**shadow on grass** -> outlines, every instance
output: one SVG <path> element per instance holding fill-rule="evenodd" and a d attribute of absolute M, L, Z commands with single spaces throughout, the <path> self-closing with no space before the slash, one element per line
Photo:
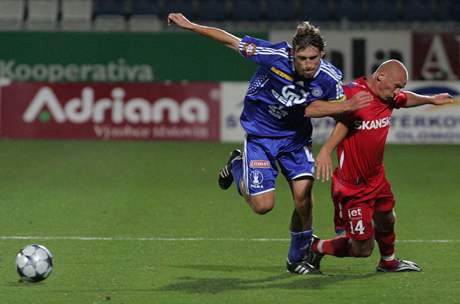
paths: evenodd
<path fill-rule="evenodd" d="M 177 282 L 156 289 L 157 291 L 166 292 L 179 292 L 193 294 L 204 294 L 202 293 L 216 294 L 229 291 L 267 289 L 279 289 L 292 290 L 299 289 L 303 290 L 314 289 L 321 289 L 331 285 L 345 281 L 366 279 L 380 274 L 375 273 L 328 275 L 314 275 L 300 276 L 287 273 L 280 273 L 280 267 L 251 267 L 233 266 L 211 265 L 190 265 L 179 267 L 203 271 L 211 271 L 237 273 L 242 273 L 241 277 L 225 278 L 219 276 L 203 278 L 189 277 L 180 277 Z M 249 271 L 279 273 L 275 275 L 262 277 L 255 279 L 244 279 L 245 273 Z"/>

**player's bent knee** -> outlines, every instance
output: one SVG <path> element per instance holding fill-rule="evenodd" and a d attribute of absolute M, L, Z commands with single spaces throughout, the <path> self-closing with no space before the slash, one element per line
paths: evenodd
<path fill-rule="evenodd" d="M 384 213 L 376 213 L 374 223 L 375 221 L 375 230 L 381 233 L 385 233 L 392 232 L 394 229 L 395 219 L 395 215 L 393 211 L 392 212 Z"/>
<path fill-rule="evenodd" d="M 374 245 L 374 239 L 369 239 L 371 240 L 359 241 L 352 241 L 352 247 L 351 252 L 354 257 L 367 257 L 371 256 L 373 251 Z"/>
<path fill-rule="evenodd" d="M 253 209 L 253 210 L 256 214 L 263 215 L 269 212 L 274 208 L 272 207 L 270 207 L 262 205 L 263 206 L 255 206 Z"/>
<path fill-rule="evenodd" d="M 255 196 L 251 197 L 250 204 L 254 212 L 261 215 L 265 214 L 271 211 L 274 207 L 275 202 L 274 201 L 274 195 L 270 193 L 266 194 L 264 194 L 259 196 Z"/>
<path fill-rule="evenodd" d="M 274 207 L 274 202 L 272 201 L 255 201 L 257 202 L 253 202 L 252 207 L 254 208 L 252 208 L 255 213 L 262 215 L 267 213 L 271 211 Z"/>

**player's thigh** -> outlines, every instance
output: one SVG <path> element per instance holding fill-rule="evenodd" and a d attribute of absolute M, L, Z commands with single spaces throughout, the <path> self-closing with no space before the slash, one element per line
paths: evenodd
<path fill-rule="evenodd" d="M 243 163 L 243 182 L 248 195 L 251 196 L 259 196 L 263 197 L 272 195 L 273 194 L 262 195 L 275 190 L 275 183 L 278 172 L 276 164 L 276 160 L 271 154 L 269 148 L 263 145 L 269 145 L 269 143 L 248 139 L 245 141 Z M 255 200 L 261 200 L 259 197 Z"/>
<path fill-rule="evenodd" d="M 358 257 L 367 257 L 371 255 L 375 244 L 373 235 L 369 238 L 364 240 L 358 240 L 352 239 L 352 249 L 353 256 Z"/>
<path fill-rule="evenodd" d="M 393 226 L 395 221 L 396 216 L 394 211 L 395 201 L 390 185 L 387 181 L 381 192 L 379 196 L 375 202 L 375 210 L 374 217 L 375 229 L 382 231 L 389 231 L 393 230 Z"/>
<path fill-rule="evenodd" d="M 310 205 L 312 200 L 313 179 L 308 177 L 302 177 L 304 178 L 300 178 L 293 180 L 289 183 L 294 200 L 296 205 L 304 206 L 305 205 Z"/>

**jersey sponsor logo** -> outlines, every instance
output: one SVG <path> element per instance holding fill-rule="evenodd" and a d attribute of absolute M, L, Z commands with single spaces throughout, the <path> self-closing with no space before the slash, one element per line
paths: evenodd
<path fill-rule="evenodd" d="M 271 166 L 269 161 L 267 160 L 251 160 L 249 166 L 252 168 L 270 168 Z"/>
<path fill-rule="evenodd" d="M 248 57 L 252 56 L 256 54 L 257 48 L 255 44 L 253 43 L 245 43 L 242 48 L 242 52 L 243 56 Z"/>
<path fill-rule="evenodd" d="M 351 219 L 358 218 L 362 218 L 362 212 L 361 208 L 357 208 L 355 209 L 349 209 L 348 212 L 348 217 Z"/>
<path fill-rule="evenodd" d="M 282 88 L 282 91 L 280 95 L 276 90 L 272 89 L 272 94 L 274 98 L 287 107 L 289 107 L 305 103 L 308 95 L 308 93 L 304 90 L 303 89 L 297 90 L 296 89 L 295 85 L 291 84 L 292 85 L 287 85 Z"/>
<path fill-rule="evenodd" d="M 271 69 L 270 70 L 280 77 L 285 79 L 289 81 L 293 81 L 293 77 L 290 75 L 280 70 L 275 67 L 271 67 Z"/>
<path fill-rule="evenodd" d="M 386 117 L 379 119 L 368 121 L 360 120 L 354 121 L 354 125 L 355 129 L 362 130 L 374 130 L 376 129 L 385 128 L 391 125 L 391 117 L 389 116 L 390 117 Z"/>
<path fill-rule="evenodd" d="M 251 188 L 262 189 L 263 187 L 262 183 L 263 181 L 263 175 L 260 171 L 256 170 L 255 170 L 250 173 L 250 186 Z"/>
<path fill-rule="evenodd" d="M 284 117 L 288 115 L 288 112 L 286 111 L 284 106 L 280 105 L 269 105 L 268 108 L 268 112 L 273 116 L 278 119 L 282 119 Z"/>

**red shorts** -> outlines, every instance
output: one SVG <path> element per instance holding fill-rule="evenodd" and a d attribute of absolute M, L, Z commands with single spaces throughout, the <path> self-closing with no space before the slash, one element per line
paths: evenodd
<path fill-rule="evenodd" d="M 367 240 L 374 236 L 373 218 L 374 212 L 389 212 L 393 210 L 395 202 L 390 183 L 386 179 L 383 173 L 371 180 L 366 184 L 363 183 L 357 184 L 350 183 L 342 180 L 334 174 L 332 181 L 332 197 L 334 204 L 334 222 L 337 230 L 344 229 L 351 238 L 355 240 Z"/>

